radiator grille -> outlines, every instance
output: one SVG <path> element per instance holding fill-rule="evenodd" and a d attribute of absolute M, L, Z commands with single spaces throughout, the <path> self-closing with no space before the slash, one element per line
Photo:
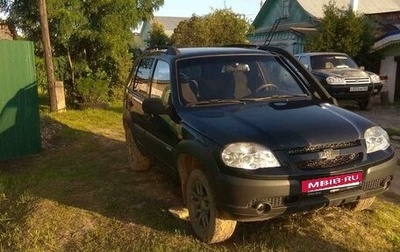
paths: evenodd
<path fill-rule="evenodd" d="M 273 207 L 281 206 L 284 205 L 284 201 L 283 197 L 271 197 L 267 198 L 262 198 L 256 199 L 250 202 L 251 203 L 247 206 L 251 207 L 256 206 L 254 205 L 258 202 L 267 202 Z"/>
<path fill-rule="evenodd" d="M 364 190 L 365 191 L 374 189 L 382 187 L 382 183 L 384 180 L 384 178 L 380 179 L 378 179 L 370 181 L 364 182 L 362 184 L 362 190 Z"/>
<path fill-rule="evenodd" d="M 356 160 L 360 157 L 360 154 L 356 153 L 355 153 L 347 155 L 339 156 L 333 159 L 316 159 L 310 160 L 300 161 L 296 163 L 297 167 L 301 169 L 306 169 L 325 168 L 329 168 L 348 164 Z"/>
<path fill-rule="evenodd" d="M 370 79 L 368 78 L 345 78 L 346 84 L 368 84 L 370 83 Z"/>
<path fill-rule="evenodd" d="M 331 144 L 316 145 L 298 148 L 292 149 L 288 151 L 289 156 L 290 155 L 294 155 L 311 153 L 321 151 L 325 149 L 341 149 L 353 147 L 360 145 L 358 141 L 350 141 L 350 142 L 330 143 Z"/>

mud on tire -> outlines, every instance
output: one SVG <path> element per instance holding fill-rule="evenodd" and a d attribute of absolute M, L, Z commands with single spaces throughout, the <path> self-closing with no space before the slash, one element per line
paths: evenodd
<path fill-rule="evenodd" d="M 214 193 L 207 177 L 201 170 L 194 170 L 190 173 L 187 185 L 186 200 L 189 212 L 189 216 L 192 228 L 197 237 L 204 242 L 209 243 L 217 243 L 229 239 L 232 235 L 235 229 L 237 221 L 233 220 L 225 219 L 222 211 L 218 210 L 216 206 Z"/>
<path fill-rule="evenodd" d="M 126 142 L 128 146 L 128 151 L 129 165 L 131 170 L 136 171 L 146 171 L 150 169 L 150 162 L 149 158 L 143 155 L 138 148 L 134 139 L 133 138 L 132 134 L 130 132 L 126 132 Z"/>

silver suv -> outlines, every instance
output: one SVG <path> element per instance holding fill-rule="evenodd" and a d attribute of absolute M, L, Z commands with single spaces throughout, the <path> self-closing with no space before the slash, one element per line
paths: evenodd
<path fill-rule="evenodd" d="M 357 101 L 361 110 L 371 110 L 373 107 L 373 96 L 379 93 L 383 87 L 379 76 L 371 72 L 364 71 L 363 67 L 358 67 L 351 57 L 344 53 L 328 52 L 315 52 L 311 53 L 296 54 L 295 56 L 319 81 L 329 93 L 329 94 L 337 99 L 352 99 Z"/>

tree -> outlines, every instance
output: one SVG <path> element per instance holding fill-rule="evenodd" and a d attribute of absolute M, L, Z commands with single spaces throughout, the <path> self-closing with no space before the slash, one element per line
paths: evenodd
<path fill-rule="evenodd" d="M 324 6 L 324 17 L 320 20 L 320 24 L 317 28 L 318 32 L 315 36 L 311 37 L 308 41 L 306 50 L 311 51 L 332 51 L 343 52 L 348 54 L 356 59 L 361 60 L 359 63 L 363 63 L 367 61 L 366 56 L 370 51 L 374 43 L 373 24 L 371 20 L 366 16 L 362 15 L 358 15 L 352 11 L 350 7 L 341 9 L 335 6 L 334 2 L 330 2 L 329 4 Z"/>
<path fill-rule="evenodd" d="M 129 71 L 132 56 L 129 49 L 133 42 L 132 31 L 142 20 L 150 18 L 154 10 L 164 3 L 164 0 L 72 0 L 47 0 L 47 6 L 49 22 L 50 37 L 53 48 L 53 60 L 58 62 L 59 68 L 55 67 L 56 75 L 63 80 L 70 96 L 76 93 L 76 79 L 83 78 L 89 78 L 108 81 L 110 88 L 120 86 L 125 80 Z M 16 0 L 12 1 L 0 0 L 7 4 L 1 10 L 7 10 L 9 14 L 8 21 L 15 25 L 24 35 L 28 39 L 36 42 L 36 55 L 41 57 L 43 49 L 40 42 L 40 35 L 39 14 L 36 1 L 26 0 Z"/>
<path fill-rule="evenodd" d="M 42 40 L 44 51 L 44 55 L 46 68 L 48 88 L 49 92 L 50 100 L 50 111 L 56 112 L 66 107 L 59 107 L 59 100 L 65 100 L 65 96 L 59 97 L 56 91 L 56 87 L 54 73 L 54 68 L 52 60 L 52 55 L 51 48 L 49 31 L 48 26 L 48 21 L 46 4 L 46 0 L 38 0 L 38 4 L 40 16 L 41 29 L 42 35 Z"/>
<path fill-rule="evenodd" d="M 159 22 L 155 21 L 156 22 L 153 22 L 151 30 L 149 33 L 150 37 L 149 36 L 149 41 L 147 41 L 148 47 L 153 48 L 157 47 L 170 45 L 170 39 L 167 34 L 165 34 L 163 25 Z"/>
<path fill-rule="evenodd" d="M 188 20 L 181 21 L 171 37 L 172 43 L 181 46 L 216 46 L 228 44 L 239 44 L 247 42 L 246 35 L 250 32 L 251 28 L 250 22 L 243 15 L 235 13 L 230 9 L 224 8 L 226 9 L 219 9 L 215 10 L 210 14 L 201 17 L 194 15 Z"/>

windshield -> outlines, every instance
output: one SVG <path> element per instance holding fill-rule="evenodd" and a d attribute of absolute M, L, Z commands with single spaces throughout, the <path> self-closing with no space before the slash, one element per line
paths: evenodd
<path fill-rule="evenodd" d="M 234 103 L 248 101 L 256 101 L 266 99 L 272 99 L 300 97 L 308 96 L 308 93 L 300 80 L 282 59 L 278 57 L 270 55 L 259 55 L 251 56 L 247 55 L 239 56 L 222 56 L 188 59 L 178 61 L 177 68 L 179 75 L 179 83 L 180 98 L 183 103 L 191 105 L 195 104 L 228 103 Z"/>
<path fill-rule="evenodd" d="M 358 68 L 357 64 L 349 57 L 345 55 L 318 55 L 316 56 L 312 56 L 311 59 L 311 68 L 314 69 L 332 69 L 337 68 L 335 69 L 344 68 Z"/>

